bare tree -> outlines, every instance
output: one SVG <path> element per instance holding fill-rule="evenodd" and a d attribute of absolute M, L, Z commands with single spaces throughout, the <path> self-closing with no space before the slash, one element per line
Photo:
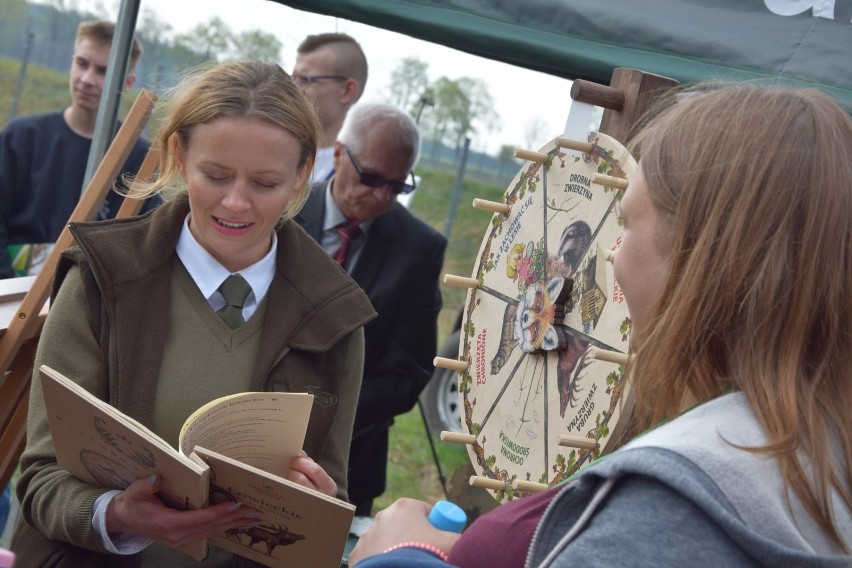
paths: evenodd
<path fill-rule="evenodd" d="M 547 123 L 543 117 L 537 115 L 528 119 L 525 127 L 524 136 L 524 140 L 526 145 L 526 149 L 536 151 L 550 138 L 546 139 L 547 133 Z"/>
<path fill-rule="evenodd" d="M 399 62 L 390 75 L 389 100 L 400 108 L 408 109 L 414 115 L 414 107 L 425 91 L 428 85 L 428 63 L 416 57 L 405 57 Z"/>
<path fill-rule="evenodd" d="M 216 60 L 227 53 L 231 45 L 233 34 L 229 26 L 220 17 L 214 17 L 206 24 L 198 24 L 188 32 L 178 35 L 175 39 L 176 44 L 200 55 L 206 60 Z"/>
<path fill-rule="evenodd" d="M 232 59 L 245 60 L 249 59 L 263 61 L 269 63 L 279 63 L 281 60 L 282 43 L 272 34 L 264 32 L 255 29 L 242 32 L 232 37 L 231 49 L 229 54 Z"/>

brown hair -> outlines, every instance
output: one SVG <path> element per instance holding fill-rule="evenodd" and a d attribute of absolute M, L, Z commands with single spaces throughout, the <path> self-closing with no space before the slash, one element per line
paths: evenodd
<path fill-rule="evenodd" d="M 852 260 L 852 119 L 830 98 L 817 90 L 736 86 L 684 97 L 653 120 L 634 140 L 651 200 L 662 220 L 661 241 L 670 257 L 671 271 L 648 321 L 631 347 L 638 354 L 633 372 L 637 415 L 643 427 L 677 415 L 688 394 L 703 403 L 730 389 L 743 392 L 768 437 L 767 446 L 749 450 L 764 452 L 777 458 L 785 481 L 830 538 L 848 553 L 832 517 L 830 493 L 835 490 L 847 508 L 852 507 Z M 841 455 L 831 455 L 836 444 Z"/>
<path fill-rule="evenodd" d="M 75 42 L 85 38 L 90 40 L 99 46 L 111 46 L 115 31 L 115 23 L 110 21 L 101 20 L 79 23 Z M 134 36 L 132 42 L 128 66 L 128 72 L 132 72 L 143 53 L 143 49 L 140 41 Z"/>
<path fill-rule="evenodd" d="M 365 88 L 368 76 L 368 65 L 366 57 L 359 43 L 349 35 L 341 33 L 324 33 L 307 36 L 297 48 L 297 53 L 301 55 L 310 53 L 324 47 L 331 47 L 335 52 L 337 68 L 336 73 L 346 77 L 355 79 L 358 83 L 360 88 L 356 101 L 359 99 Z"/>
<path fill-rule="evenodd" d="M 313 108 L 292 79 L 280 66 L 256 61 L 246 61 L 200 67 L 190 72 L 173 91 L 170 104 L 153 144 L 159 152 L 159 176 L 151 184 L 135 183 L 131 191 L 135 195 L 149 195 L 160 192 L 167 199 L 186 193 L 186 187 L 176 167 L 173 143 L 178 143 L 187 148 L 193 127 L 221 117 L 256 118 L 281 128 L 297 140 L 300 150 L 298 168 L 305 166 L 308 173 L 312 167 L 318 144 L 319 123 Z M 307 175 L 302 187 L 296 197 L 289 202 L 281 220 L 291 218 L 300 210 L 308 196 L 309 184 Z"/>

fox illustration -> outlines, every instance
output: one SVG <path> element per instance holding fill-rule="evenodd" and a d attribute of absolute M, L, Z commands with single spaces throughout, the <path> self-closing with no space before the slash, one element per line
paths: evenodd
<path fill-rule="evenodd" d="M 565 296 L 570 297 L 571 283 L 567 286 L 567 294 L 564 294 L 566 279 L 558 276 L 545 283 L 541 282 L 529 287 L 520 299 L 516 310 L 514 328 L 514 336 L 522 351 L 529 353 L 541 350 L 551 351 L 557 349 L 560 344 L 560 333 L 554 323 L 560 323 L 565 311 L 560 305 L 565 302 Z"/>
<path fill-rule="evenodd" d="M 576 384 L 581 372 L 585 366 L 584 356 L 590 346 L 587 342 L 569 333 L 561 326 L 565 300 L 571 296 L 572 280 L 559 277 L 550 280 L 547 284 L 540 283 L 529 288 L 519 301 L 515 316 L 514 335 L 517 339 L 519 347 L 525 352 L 546 351 L 556 351 L 558 359 L 557 374 L 557 386 L 560 397 L 560 415 L 564 418 L 568 406 L 573 407 L 577 401 L 576 393 L 580 390 Z"/>

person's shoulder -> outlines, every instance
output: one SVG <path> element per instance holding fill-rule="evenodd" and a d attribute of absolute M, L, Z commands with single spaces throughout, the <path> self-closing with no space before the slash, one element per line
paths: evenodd
<path fill-rule="evenodd" d="M 402 225 L 404 231 L 419 241 L 435 245 L 446 243 L 446 238 L 434 228 L 418 217 L 409 210 L 399 203 L 395 203 L 393 207 L 386 215 L 391 215 L 396 221 Z"/>
<path fill-rule="evenodd" d="M 21 133 L 28 131 L 36 132 L 40 130 L 51 129 L 64 122 L 62 116 L 62 111 L 53 111 L 51 112 L 18 117 L 11 119 L 3 129 L 3 134 Z"/>
<path fill-rule="evenodd" d="M 767 442 L 765 434 L 743 392 L 736 391 L 718 397 L 685 412 L 677 418 L 631 441 L 628 447 L 641 447 L 645 446 L 668 447 L 682 453 L 692 454 L 697 451 L 704 452 L 715 448 L 727 453 L 733 445 L 750 446 L 759 446 Z"/>
<path fill-rule="evenodd" d="M 147 152 L 147 151 L 151 146 L 151 142 L 147 139 L 141 136 L 134 142 L 134 149 L 141 149 Z"/>

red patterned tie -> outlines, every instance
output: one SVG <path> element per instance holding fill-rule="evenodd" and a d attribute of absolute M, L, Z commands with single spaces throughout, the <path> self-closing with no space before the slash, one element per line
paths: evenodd
<path fill-rule="evenodd" d="M 342 266 L 345 266 L 346 261 L 352 244 L 361 234 L 361 228 L 356 224 L 347 223 L 336 227 L 340 240 L 340 245 L 336 251 L 332 254 L 332 258 Z"/>

